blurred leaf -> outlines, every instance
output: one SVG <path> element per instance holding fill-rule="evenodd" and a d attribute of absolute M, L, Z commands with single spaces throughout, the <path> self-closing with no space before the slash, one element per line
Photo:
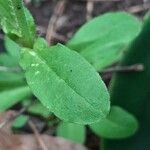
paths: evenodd
<path fill-rule="evenodd" d="M 90 21 L 81 27 L 74 37 L 69 41 L 67 45 L 69 48 L 77 51 L 84 57 L 95 67 L 97 71 L 99 71 L 111 65 L 119 60 L 123 54 L 124 51 L 126 47 L 136 36 L 139 32 L 141 28 L 141 24 L 139 20 L 133 16 L 127 13 L 123 12 L 117 12 L 113 13 L 107 13 L 101 16 L 95 18 Z"/>
<path fill-rule="evenodd" d="M 11 56 L 6 53 L 0 53 L 0 64 L 1 66 L 12 67 L 17 67 L 19 64 L 18 60 L 15 59 Z"/>
<path fill-rule="evenodd" d="M 57 136 L 62 137 L 68 139 L 77 143 L 83 144 L 85 142 L 86 134 L 86 129 L 84 125 L 75 124 L 71 123 L 61 122 L 63 123 L 60 123 L 57 129 Z"/>
<path fill-rule="evenodd" d="M 45 107 L 39 102 L 34 103 L 36 104 L 31 104 L 31 105 L 28 109 L 27 111 L 30 113 L 37 115 L 39 115 L 45 118 L 48 118 L 52 113 Z"/>
<path fill-rule="evenodd" d="M 24 46 L 31 47 L 33 46 L 33 44 L 35 36 L 35 25 L 32 17 L 28 10 L 23 6 L 23 1 L 21 0 L 0 0 L 0 23 L 2 28 L 5 33 L 6 34 L 13 39 L 14 39 L 17 37 L 19 41 L 19 43 L 23 44 Z"/>
<path fill-rule="evenodd" d="M 13 129 L 19 129 L 23 127 L 24 125 L 25 127 L 25 123 L 26 124 L 28 120 L 28 116 L 22 115 L 18 117 L 13 121 L 12 126 Z"/>
<path fill-rule="evenodd" d="M 21 49 L 19 45 L 9 38 L 10 37 L 5 36 L 4 43 L 5 41 L 5 47 L 9 55 L 12 56 L 19 64 L 20 53 L 20 49 Z"/>
<path fill-rule="evenodd" d="M 13 89 L 12 89 L 5 91 L 0 92 L 0 112 L 2 112 L 6 110 L 19 102 L 24 99 L 31 96 L 32 94 L 32 93 L 28 86 L 23 86 L 25 87 L 20 87 Z"/>
<path fill-rule="evenodd" d="M 25 79 L 23 72 L 10 72 L 12 71 L 8 72 L 10 71 L 6 72 L 1 70 L 0 73 L 0 91 L 16 87 L 17 86 L 25 85 L 26 83 L 24 77 Z M 19 61 L 9 55 L 5 53 L 1 53 L 3 54 L 0 54 L 0 66 L 5 67 L 11 68 L 9 69 L 11 70 L 13 68 L 17 68 L 19 69 L 18 62 Z"/>
<path fill-rule="evenodd" d="M 93 67 L 83 58 L 77 53 L 60 44 L 49 48 L 39 49 L 35 49 L 34 50 L 24 48 L 22 51 L 21 66 L 25 69 L 26 77 L 27 81 L 33 92 L 42 103 L 46 107 L 57 116 L 63 120 L 69 122 L 73 122 L 81 124 L 86 124 L 98 121 L 106 117 L 109 111 L 110 104 L 109 99 L 109 94 L 105 85 Z"/>
<path fill-rule="evenodd" d="M 110 113 L 107 117 L 107 118 L 97 123 L 93 124 L 90 125 L 90 128 L 98 135 L 105 138 L 116 139 L 122 138 L 126 138 L 133 135 L 137 130 L 138 128 L 138 123 L 136 119 L 132 115 L 121 108 L 116 106 L 113 106 L 111 109 Z"/>

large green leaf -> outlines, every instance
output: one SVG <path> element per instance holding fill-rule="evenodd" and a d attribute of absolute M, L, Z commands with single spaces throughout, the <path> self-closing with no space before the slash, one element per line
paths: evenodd
<path fill-rule="evenodd" d="M 21 0 L 0 0 L 0 23 L 2 27 L 4 32 L 9 36 L 14 39 L 15 39 L 16 36 L 19 43 L 20 43 L 24 45 L 24 46 L 31 47 L 33 46 L 33 44 L 35 36 L 35 27 L 33 19 L 31 15 L 27 9 L 23 6 L 23 1 Z"/>
<path fill-rule="evenodd" d="M 106 117 L 109 111 L 110 105 L 109 99 L 109 95 L 106 87 L 100 77 L 96 72 L 94 68 L 83 58 L 77 53 L 68 49 L 68 48 L 60 44 L 57 45 L 50 48 L 39 49 L 35 47 L 34 52 L 33 50 L 24 48 L 22 52 L 21 64 L 25 71 L 27 81 L 33 92 L 44 105 L 52 112 L 57 116 L 64 120 L 68 122 L 74 122 L 82 124 L 86 124 L 98 121 Z"/>
<path fill-rule="evenodd" d="M 90 21 L 81 27 L 74 37 L 69 41 L 67 45 L 69 48 L 77 51 L 84 57 L 99 71 L 108 66 L 118 61 L 121 57 L 126 47 L 136 36 L 139 32 L 141 28 L 141 24 L 138 20 L 138 19 L 131 15 L 124 12 L 116 12 L 114 13 L 107 13 L 101 16 L 95 18 Z"/>
<path fill-rule="evenodd" d="M 105 138 L 115 139 L 124 138 L 128 137 L 132 135 L 136 132 L 138 127 L 138 123 L 137 121 L 132 115 L 121 108 L 116 106 L 113 106 L 111 109 L 110 113 L 106 118 L 101 121 L 97 123 L 93 124 L 90 125 L 91 129 L 98 135 Z"/>
<path fill-rule="evenodd" d="M 127 139 L 116 141 L 118 140 L 103 140 L 104 142 L 103 146 L 103 150 L 144 150 L 149 150 L 150 148 L 150 93 L 150 16 L 145 17 L 145 22 L 142 31 L 139 35 L 132 43 L 125 55 L 120 65 L 125 66 L 131 65 L 135 64 L 140 63 L 144 65 L 144 71 L 140 72 L 129 72 L 123 73 L 119 72 L 115 74 L 112 81 L 110 91 L 111 89 L 111 101 L 113 105 L 118 105 L 125 109 L 129 112 L 136 116 L 139 122 L 140 126 L 139 130 L 136 135 L 132 137 Z"/>
<path fill-rule="evenodd" d="M 22 100 L 32 95 L 32 93 L 28 86 L 24 87 L 26 86 L 22 87 L 20 87 L 13 89 L 1 92 L 0 93 L 0 112 L 4 111 L 16 104 Z"/>
<path fill-rule="evenodd" d="M 75 124 L 71 123 L 61 122 L 63 123 L 60 123 L 57 129 L 57 136 L 58 136 L 68 139 L 77 143 L 83 144 L 85 141 L 86 135 L 86 131 L 85 131 L 86 129 L 84 125 Z"/>

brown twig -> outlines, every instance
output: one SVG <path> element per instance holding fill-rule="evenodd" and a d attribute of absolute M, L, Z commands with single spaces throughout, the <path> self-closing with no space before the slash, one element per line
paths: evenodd
<path fill-rule="evenodd" d="M 48 26 L 46 37 L 46 39 L 49 44 L 50 45 L 51 45 L 52 39 L 57 29 L 57 22 L 60 17 L 63 13 L 65 8 L 66 2 L 68 0 L 62 0 L 58 1 L 58 2 L 54 10 L 54 12 L 51 18 L 50 19 Z"/>
<path fill-rule="evenodd" d="M 92 17 L 92 15 L 94 7 L 94 2 L 92 1 L 87 1 L 86 9 L 87 11 L 86 15 L 86 19 L 87 21 L 91 19 Z"/>
<path fill-rule="evenodd" d="M 122 1 L 120 0 L 79 0 L 81 1 L 85 1 L 98 2 L 111 2 Z"/>
<path fill-rule="evenodd" d="M 127 11 L 131 13 L 137 13 L 143 11 L 144 11 L 150 8 L 150 3 L 147 2 L 142 5 L 138 5 L 130 7 Z"/>
<path fill-rule="evenodd" d="M 127 66 L 117 66 L 106 69 L 100 72 L 100 73 L 104 73 L 119 72 L 140 72 L 144 70 L 144 66 L 141 64 L 133 64 L 135 65 Z"/>
<path fill-rule="evenodd" d="M 32 121 L 29 121 L 28 123 L 32 130 L 35 136 L 35 137 L 37 140 L 42 150 L 48 150 L 48 149 L 42 138 L 35 125 Z"/>

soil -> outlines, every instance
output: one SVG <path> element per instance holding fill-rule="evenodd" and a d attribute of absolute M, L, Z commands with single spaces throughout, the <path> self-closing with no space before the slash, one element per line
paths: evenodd
<path fill-rule="evenodd" d="M 65 39 L 66 40 L 62 40 L 58 38 L 53 39 L 53 43 L 59 42 L 63 43 L 72 37 L 73 33 L 81 26 L 86 22 L 86 1 L 80 0 L 68 0 L 68 2 L 64 13 L 62 17 L 60 18 L 59 27 L 57 31 L 57 34 Z M 41 3 L 37 5 L 37 3 L 33 3 L 33 2 L 27 5 L 28 9 L 29 8 L 33 15 L 37 24 L 40 29 L 38 33 L 44 37 L 46 33 L 46 31 L 48 24 L 50 18 L 53 14 L 54 9 L 57 2 L 56 0 L 41 0 Z M 121 1 L 111 2 L 95 2 L 92 17 L 100 15 L 106 12 L 113 11 L 126 11 L 133 6 L 143 4 L 143 0 L 119 0 Z M 89 128 L 88 128 L 86 145 L 89 149 L 94 150 L 99 150 L 99 148 L 100 142 L 98 137 L 91 132 Z M 145 10 L 135 14 L 136 16 L 141 17 L 145 14 Z M 0 40 L 0 49 L 2 50 L 4 49 L 3 44 L 3 40 Z"/>

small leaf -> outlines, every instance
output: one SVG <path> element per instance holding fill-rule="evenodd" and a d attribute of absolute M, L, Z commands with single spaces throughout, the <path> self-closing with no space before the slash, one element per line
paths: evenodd
<path fill-rule="evenodd" d="M 139 32 L 141 28 L 141 24 L 140 21 L 133 16 L 124 12 L 116 12 L 114 13 L 107 13 L 101 16 L 95 18 L 90 21 L 81 27 L 74 37 L 69 41 L 67 45 L 69 48 L 77 51 L 84 57 L 94 66 L 97 71 L 99 71 L 118 61 L 121 58 L 126 47 L 136 36 Z"/>
<path fill-rule="evenodd" d="M 27 117 L 29 116 L 22 115 L 18 117 L 13 121 L 12 126 L 13 129 L 19 129 L 23 127 L 23 125 L 24 127 L 27 122 L 29 118 Z"/>
<path fill-rule="evenodd" d="M 86 129 L 84 125 L 75 124 L 71 123 L 61 122 L 63 123 L 60 123 L 57 129 L 57 136 L 62 137 L 68 139 L 77 143 L 83 144 L 85 141 L 86 132 L 85 129 Z"/>
<path fill-rule="evenodd" d="M 137 130 L 138 128 L 138 123 L 136 119 L 132 115 L 121 108 L 116 106 L 113 106 L 111 109 L 110 113 L 107 117 L 107 118 L 97 123 L 93 124 L 90 125 L 91 129 L 98 135 L 105 138 L 114 139 L 126 138 L 133 135 Z"/>
<path fill-rule="evenodd" d="M 109 95 L 106 87 L 100 77 L 96 72 L 94 68 L 83 58 L 77 53 L 68 49 L 68 48 L 60 44 L 57 45 L 50 48 L 33 50 L 24 48 L 22 51 L 21 66 L 25 69 L 26 73 L 26 78 L 29 85 L 35 95 L 42 103 L 46 107 L 57 116 L 63 120 L 67 122 L 72 122 L 82 124 L 86 124 L 98 121 L 106 117 L 109 111 L 110 105 L 109 99 Z"/>
<path fill-rule="evenodd" d="M 33 44 L 35 36 L 35 25 L 32 17 L 28 10 L 23 6 L 23 1 L 21 0 L 0 0 L 0 23 L 2 27 L 2 28 L 5 33 L 6 34 L 13 39 L 19 38 L 19 43 L 23 44 L 24 46 L 31 47 L 33 46 Z"/>
<path fill-rule="evenodd" d="M 20 87 L 13 89 L 1 92 L 0 93 L 0 112 L 2 112 L 6 110 L 19 102 L 24 99 L 31 96 L 32 94 L 30 89 L 28 88 L 30 87 L 25 86 L 27 87 Z"/>
<path fill-rule="evenodd" d="M 45 107 L 39 102 L 36 102 L 36 103 L 30 106 L 27 111 L 30 113 L 37 115 L 39 115 L 45 118 L 48 118 L 52 113 Z"/>

